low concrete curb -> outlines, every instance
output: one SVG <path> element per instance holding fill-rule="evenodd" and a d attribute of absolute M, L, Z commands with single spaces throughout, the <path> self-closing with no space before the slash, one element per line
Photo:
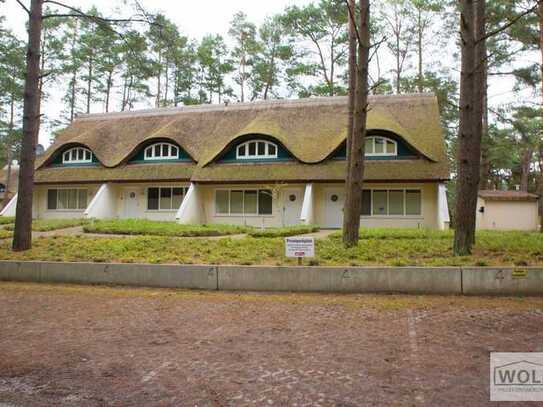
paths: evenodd
<path fill-rule="evenodd" d="M 0 261 L 0 281 L 7 281 L 85 284 L 105 284 L 173 288 L 204 289 L 217 290 L 217 268 L 213 266 L 191 266 L 128 264 L 84 263 L 40 262 L 20 262 Z"/>
<path fill-rule="evenodd" d="M 0 281 L 9 281 L 84 284 L 98 284 L 214 290 L 313 292 L 375 293 L 450 294 L 483 295 L 543 295 L 543 268 L 499 268 L 475 267 L 471 268 L 451 267 L 434 268 L 430 267 L 308 267 L 173 265 L 97 263 L 31 262 L 0 261 Z"/>
<path fill-rule="evenodd" d="M 462 290 L 463 294 L 470 295 L 514 295 L 518 294 L 529 295 L 543 295 L 543 268 L 528 267 L 512 268 L 470 268 L 464 267 L 462 270 L 462 282 L 463 286 Z"/>
<path fill-rule="evenodd" d="M 228 290 L 256 291 L 337 292 L 363 293 L 368 292 L 394 292 L 417 293 L 461 294 L 461 276 L 459 268 L 379 267 L 360 268 L 356 267 L 270 267 L 248 266 L 219 266 L 219 289 Z"/>

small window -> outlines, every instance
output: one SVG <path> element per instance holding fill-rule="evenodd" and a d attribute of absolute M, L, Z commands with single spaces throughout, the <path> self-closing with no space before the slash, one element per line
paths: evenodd
<path fill-rule="evenodd" d="M 179 159 L 179 148 L 171 143 L 156 143 L 145 148 L 144 157 L 145 160 L 170 160 Z"/>
<path fill-rule="evenodd" d="M 243 200 L 244 192 L 239 190 L 234 190 L 230 192 L 230 212 L 233 214 L 243 214 Z"/>
<path fill-rule="evenodd" d="M 175 211 L 179 209 L 182 203 L 188 189 L 185 187 L 151 187 L 147 189 L 147 210 Z"/>
<path fill-rule="evenodd" d="M 90 150 L 86 148 L 82 147 L 74 147 L 63 153 L 62 158 L 64 164 L 71 164 L 92 163 L 92 154 Z"/>
<path fill-rule="evenodd" d="M 362 213 L 361 211 L 362 216 L 370 216 L 371 214 L 371 190 L 363 190 L 362 193 Z"/>
<path fill-rule="evenodd" d="M 147 208 L 149 210 L 158 210 L 159 208 L 159 188 L 148 188 L 147 195 L 147 199 L 148 203 Z"/>
<path fill-rule="evenodd" d="M 365 156 L 397 156 L 397 142 L 388 138 L 380 136 L 371 136 L 366 138 L 365 143 Z"/>
<path fill-rule="evenodd" d="M 257 214 L 258 212 L 258 198 L 257 191 L 255 190 L 247 190 L 245 191 L 244 192 L 244 213 L 247 214 Z"/>
<path fill-rule="evenodd" d="M 385 190 L 374 190 L 373 193 L 373 215 L 387 215 L 387 191 Z"/>
<path fill-rule="evenodd" d="M 61 189 L 49 189 L 47 192 L 47 210 L 85 210 L 88 203 L 88 193 L 87 189 L 72 189 L 65 188 Z"/>
<path fill-rule="evenodd" d="M 406 215 L 421 215 L 421 191 L 417 190 L 406 190 Z"/>
<path fill-rule="evenodd" d="M 389 215 L 404 215 L 404 190 L 389 190 Z"/>
<path fill-rule="evenodd" d="M 218 215 L 272 215 L 272 210 L 273 202 L 271 190 L 263 190 L 252 189 L 248 190 L 216 190 L 215 197 L 215 213 Z"/>
<path fill-rule="evenodd" d="M 258 192 L 259 210 L 259 214 L 262 215 L 271 215 L 272 213 L 273 201 L 272 191 L 270 190 L 259 190 Z"/>
<path fill-rule="evenodd" d="M 216 192 L 216 213 L 219 214 L 229 214 L 229 191 L 227 190 L 219 190 L 217 191 Z"/>
<path fill-rule="evenodd" d="M 236 155 L 237 159 L 268 159 L 277 158 L 278 154 L 278 150 L 277 145 L 271 142 L 263 140 L 258 140 L 254 141 L 249 141 L 242 144 L 237 147 L 236 151 Z"/>

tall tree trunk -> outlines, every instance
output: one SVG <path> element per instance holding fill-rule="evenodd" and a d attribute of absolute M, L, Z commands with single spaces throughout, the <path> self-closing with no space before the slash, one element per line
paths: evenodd
<path fill-rule="evenodd" d="M 169 84 L 169 66 L 168 62 L 166 62 L 165 67 L 165 89 L 163 99 L 162 106 L 166 106 L 168 102 Z"/>
<path fill-rule="evenodd" d="M 422 15 L 422 11 L 419 5 L 418 12 L 418 16 L 417 14 L 418 22 L 417 44 L 418 50 L 418 92 L 421 93 L 423 92 L 423 38 Z"/>
<path fill-rule="evenodd" d="M 7 170 L 5 182 L 5 189 L 3 201 L 1 207 L 4 208 L 9 202 L 11 198 L 9 194 L 11 187 L 11 173 L 13 156 L 12 155 L 13 131 L 14 127 L 15 105 L 15 95 L 12 91 L 10 98 L 10 117 L 8 127 L 8 134 L 6 146 L 7 154 Z"/>
<path fill-rule="evenodd" d="M 539 231 L 543 233 L 543 166 L 542 168 L 543 160 L 543 137 L 540 137 L 539 153 L 540 157 L 540 185 L 539 204 L 540 222 L 541 222 Z M 543 85 L 543 1 L 539 1 L 538 6 L 539 28 L 539 42 L 541 58 L 540 68 L 541 80 Z M 543 106 L 543 86 L 541 87 L 542 97 L 542 108 Z"/>
<path fill-rule="evenodd" d="M 461 0 L 460 4 L 461 12 L 460 20 L 462 65 L 461 75 L 459 143 L 457 157 L 457 170 L 458 174 L 456 208 L 456 220 L 454 242 L 454 254 L 459 255 L 470 255 L 475 240 L 476 206 L 479 185 L 481 137 L 482 129 L 483 94 L 482 73 L 484 69 L 485 51 L 484 42 L 485 0 L 478 0 L 476 9 L 473 0 Z"/>
<path fill-rule="evenodd" d="M 77 71 L 75 68 L 72 73 L 71 88 L 70 112 L 70 122 L 73 122 L 75 114 L 75 105 L 76 93 L 77 75 Z"/>
<path fill-rule="evenodd" d="M 88 68 L 87 89 L 87 94 L 86 109 L 86 113 L 90 115 L 90 110 L 92 95 L 91 96 L 92 91 L 93 69 L 93 61 L 92 54 L 89 58 L 88 64 Z"/>
<path fill-rule="evenodd" d="M 528 192 L 529 181 L 530 167 L 533 156 L 533 149 L 531 146 L 527 146 L 522 153 L 521 161 L 520 182 L 520 190 L 524 192 Z"/>
<path fill-rule="evenodd" d="M 39 116 L 38 117 L 39 94 L 38 90 L 40 73 L 40 47 L 42 24 L 42 14 L 43 0 L 31 0 L 28 30 L 28 40 L 26 60 L 26 71 L 24 93 L 23 120 L 23 134 L 20 164 L 19 182 L 13 245 L 13 251 L 21 251 L 30 249 L 32 244 L 32 237 L 31 233 L 32 219 L 34 169 L 36 152 L 36 145 Z"/>
<path fill-rule="evenodd" d="M 346 247 L 351 247 L 358 244 L 360 223 L 364 166 L 364 158 L 368 91 L 368 74 L 370 39 L 369 21 L 370 15 L 370 7 L 369 0 L 360 0 L 359 4 L 360 14 L 359 34 L 360 38 L 357 49 L 358 53 L 356 67 L 356 86 L 354 102 L 354 116 L 347 166 L 346 191 L 343 226 L 343 242 Z M 350 25 L 350 31 L 354 29 L 355 25 Z M 352 74 L 352 68 L 348 69 Z"/>
<path fill-rule="evenodd" d="M 112 70 L 108 72 L 108 75 L 106 85 L 106 91 L 105 108 L 105 112 L 108 113 L 109 111 L 110 97 L 113 79 L 112 78 L 113 74 L 113 70 Z M 124 103 L 124 98 L 123 101 Z"/>
<path fill-rule="evenodd" d="M 162 65 L 161 67 L 162 61 L 162 54 L 159 50 L 158 59 L 158 63 L 157 84 L 157 92 L 155 104 L 155 107 L 160 107 L 161 99 L 161 81 Z"/>

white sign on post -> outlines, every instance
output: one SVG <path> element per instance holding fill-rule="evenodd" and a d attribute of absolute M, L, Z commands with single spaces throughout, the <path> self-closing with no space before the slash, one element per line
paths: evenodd
<path fill-rule="evenodd" d="M 286 257 L 295 257 L 299 258 L 310 257 L 315 257 L 315 243 L 313 237 L 286 237 L 285 240 L 285 247 Z"/>

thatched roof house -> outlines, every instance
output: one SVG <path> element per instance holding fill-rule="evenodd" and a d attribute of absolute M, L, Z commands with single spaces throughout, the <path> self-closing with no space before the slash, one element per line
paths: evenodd
<path fill-rule="evenodd" d="M 194 106 L 80 116 L 68 128 L 61 132 L 55 142 L 38 160 L 35 181 L 45 191 L 53 186 L 68 186 L 95 185 L 98 189 L 103 183 L 121 201 L 125 200 L 123 190 L 131 188 L 143 197 L 138 210 L 118 208 L 107 214 L 114 216 L 145 216 L 163 218 L 174 218 L 154 214 L 156 188 L 153 184 L 167 184 L 195 190 L 193 195 L 185 188 L 181 198 L 164 205 L 184 222 L 183 216 L 200 221 L 247 221 L 249 215 L 253 215 L 253 195 L 247 194 L 251 207 L 249 213 L 239 208 L 238 195 L 216 198 L 217 190 L 231 184 L 265 190 L 292 189 L 289 199 L 298 205 L 298 199 L 309 202 L 307 187 L 314 184 L 311 208 L 296 207 L 292 212 L 311 209 L 315 214 L 305 216 L 317 220 L 317 212 L 337 209 L 326 209 L 314 195 L 326 194 L 325 186 L 341 191 L 346 171 L 345 143 L 347 127 L 347 97 L 297 99 L 234 104 Z M 405 208 L 409 203 L 405 190 L 412 188 L 432 190 L 432 203 L 423 204 L 424 199 L 418 198 L 417 208 L 427 206 L 437 220 L 438 185 L 449 178 L 448 165 L 436 96 L 425 94 L 421 95 L 384 96 L 370 96 L 366 173 L 364 178 L 368 184 L 393 184 L 405 191 L 401 203 L 399 193 L 394 193 L 385 200 L 398 200 L 398 208 L 376 209 L 376 216 L 403 216 L 400 224 L 410 217 Z M 265 214 L 276 217 L 270 224 L 293 223 L 292 219 L 300 221 L 301 213 L 286 222 L 280 212 L 288 212 L 281 193 L 275 191 L 272 206 Z M 436 225 L 436 219 L 426 220 L 422 213 L 415 224 Z M 371 193 L 370 202 L 383 200 L 382 192 Z M 185 207 L 196 206 L 195 214 L 185 215 Z M 195 205 L 190 205 L 189 195 L 200 196 Z M 227 201 L 229 215 L 223 219 L 222 215 Z M 39 216 L 52 215 L 45 207 Z M 90 187 L 87 200 L 97 192 Z M 159 194 L 176 194 L 173 190 Z M 336 226 L 337 219 L 327 223 Z M 242 207 L 248 206 L 244 197 Z M 275 189 L 269 185 L 283 185 Z M 369 218 L 374 215 L 370 207 Z"/>

